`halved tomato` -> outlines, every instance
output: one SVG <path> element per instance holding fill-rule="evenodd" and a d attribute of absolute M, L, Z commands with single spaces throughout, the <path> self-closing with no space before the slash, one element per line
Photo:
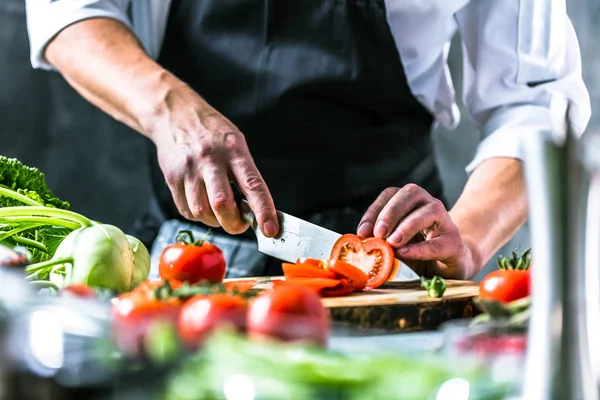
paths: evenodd
<path fill-rule="evenodd" d="M 330 258 L 336 260 L 342 260 L 360 269 L 368 275 L 367 287 L 373 288 L 377 288 L 390 279 L 394 269 L 396 261 L 392 247 L 383 239 L 379 238 L 363 238 L 353 234 L 345 234 L 338 239 L 333 247 Z"/>

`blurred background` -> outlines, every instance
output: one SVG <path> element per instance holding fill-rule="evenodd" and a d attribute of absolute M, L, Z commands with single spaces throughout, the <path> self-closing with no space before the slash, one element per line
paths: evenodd
<path fill-rule="evenodd" d="M 58 196 L 70 201 L 74 210 L 104 222 L 116 224 L 126 231 L 131 229 L 134 221 L 145 208 L 150 186 L 145 159 L 147 151 L 143 137 L 105 115 L 82 99 L 57 73 L 33 70 L 29 61 L 29 45 L 26 28 L 24 0 L 0 0 L 0 58 L 2 67 L 0 73 L 0 154 L 18 158 L 25 163 L 39 168 L 46 173 L 48 183 Z M 463 109 L 462 123 L 455 131 L 435 130 L 436 150 L 448 200 L 452 204 L 458 197 L 467 179 L 464 169 L 475 153 L 480 137 L 477 130 Z M 596 0 L 575 0 L 569 2 L 569 12 L 579 35 L 584 61 L 584 77 L 591 93 L 593 110 L 600 108 L 600 50 L 596 39 L 600 36 L 600 28 L 591 23 L 600 19 L 600 2 Z M 461 96 L 461 56 L 459 43 L 455 40 L 451 50 L 450 65 L 454 76 L 459 100 Z M 528 227 L 526 225 L 500 252 L 507 253 L 518 247 L 525 248 L 529 245 Z M 600 124 L 600 116 L 595 114 L 589 128 L 596 129 Z M 496 266 L 494 258 L 477 278 Z"/>

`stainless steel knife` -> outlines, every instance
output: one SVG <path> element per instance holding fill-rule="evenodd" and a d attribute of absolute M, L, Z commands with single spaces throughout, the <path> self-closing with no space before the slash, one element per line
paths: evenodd
<path fill-rule="evenodd" d="M 242 218 L 247 221 L 256 234 L 258 245 L 258 251 L 281 260 L 294 263 L 300 258 L 328 259 L 334 244 L 342 235 L 338 233 L 285 213 L 277 211 L 280 225 L 280 232 L 275 238 L 270 238 L 263 235 L 257 224 L 255 216 L 246 199 L 237 198 Z M 410 268 L 406 264 L 401 263 L 394 281 L 413 281 L 421 278 Z"/>

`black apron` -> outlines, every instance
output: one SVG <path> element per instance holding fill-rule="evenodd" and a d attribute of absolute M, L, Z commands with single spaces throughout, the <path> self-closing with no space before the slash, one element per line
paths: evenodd
<path fill-rule="evenodd" d="M 278 209 L 342 233 L 354 232 L 365 210 L 386 187 L 416 183 L 441 200 L 442 186 L 435 163 L 431 134 L 433 117 L 411 94 L 396 47 L 387 22 L 384 0 L 174 0 L 171 7 L 167 29 L 159 63 L 188 84 L 243 132 L 258 168 L 268 185 Z M 157 229 L 165 220 L 182 219 L 175 206 L 153 149 L 150 162 L 155 195 L 149 212 L 137 232 L 148 244 L 156 235 Z M 268 276 L 280 272 L 280 262 L 274 261 L 263 272 Z M 254 238 L 250 230 L 245 237 Z"/>

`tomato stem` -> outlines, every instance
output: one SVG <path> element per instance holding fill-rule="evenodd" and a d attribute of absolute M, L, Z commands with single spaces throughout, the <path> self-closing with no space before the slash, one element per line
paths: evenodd
<path fill-rule="evenodd" d="M 512 251 L 512 258 L 500 255 L 498 257 L 497 262 L 499 269 L 506 270 L 528 270 L 531 264 L 531 248 L 529 248 L 520 255 L 517 254 L 518 247 Z"/>
<path fill-rule="evenodd" d="M 208 229 L 206 233 L 203 238 L 197 241 L 195 240 L 193 232 L 190 230 L 179 230 L 176 236 L 175 241 L 177 243 L 197 246 L 201 246 L 206 240 L 211 233 L 211 229 Z"/>

